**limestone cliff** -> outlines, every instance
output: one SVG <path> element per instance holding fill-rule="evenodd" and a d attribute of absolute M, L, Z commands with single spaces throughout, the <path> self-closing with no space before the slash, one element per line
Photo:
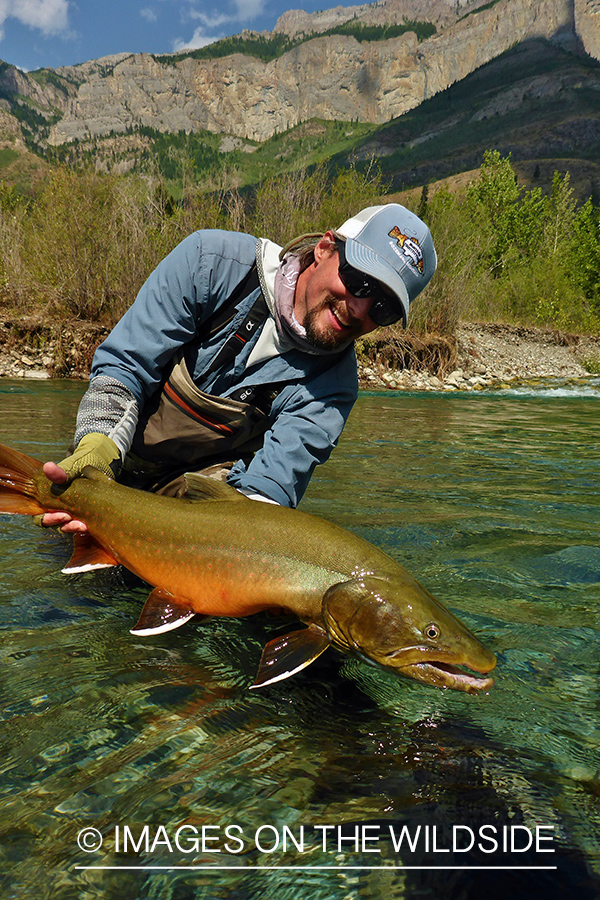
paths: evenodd
<path fill-rule="evenodd" d="M 483 5 L 487 5 L 487 0 L 377 0 L 377 2 L 349 7 L 337 7 L 309 14 L 303 10 L 289 10 L 278 19 L 274 28 L 274 33 L 284 33 L 291 37 L 322 33 L 343 23 L 352 20 L 357 20 L 366 25 L 383 25 L 393 22 L 401 22 L 405 19 L 414 21 L 419 20 L 427 21 L 443 27 L 453 23 L 469 12 Z"/>
<path fill-rule="evenodd" d="M 581 40 L 585 52 L 596 59 L 600 59 L 600 0 L 575 0 L 574 19 L 574 26 L 577 34 Z"/>
<path fill-rule="evenodd" d="M 24 96 L 53 118 L 47 141 L 56 146 L 75 139 L 86 140 L 146 125 L 165 132 L 203 129 L 260 141 L 313 117 L 383 123 L 419 105 L 422 101 L 459 80 L 520 41 L 540 37 L 557 42 L 580 42 L 587 53 L 600 59 L 600 0 L 503 0 L 481 7 L 481 0 L 380 0 L 370 5 L 334 9 L 312 15 L 292 10 L 278 20 L 275 31 L 293 36 L 315 34 L 314 38 L 298 44 L 278 59 L 266 63 L 254 57 L 238 54 L 218 59 L 172 58 L 158 60 L 147 54 L 122 54 L 79 66 L 58 68 L 53 78 L 36 79 L 5 65 L 0 71 L 0 106 Z M 355 18 L 364 24 L 381 24 L 412 19 L 435 21 L 438 32 L 420 43 L 412 32 L 386 40 L 363 42 L 344 34 L 320 34 L 342 21 Z"/>

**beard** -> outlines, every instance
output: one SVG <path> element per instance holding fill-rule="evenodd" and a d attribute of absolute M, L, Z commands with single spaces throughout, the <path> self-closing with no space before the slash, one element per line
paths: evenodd
<path fill-rule="evenodd" d="M 307 312 L 303 323 L 306 334 L 306 338 L 311 345 L 318 349 L 326 351 L 341 351 L 362 333 L 362 322 L 350 318 L 350 325 L 341 331 L 336 331 L 322 324 L 322 312 L 329 308 L 335 311 L 341 304 L 334 298 L 327 298 Z M 345 318 L 349 318 L 346 310 Z"/>

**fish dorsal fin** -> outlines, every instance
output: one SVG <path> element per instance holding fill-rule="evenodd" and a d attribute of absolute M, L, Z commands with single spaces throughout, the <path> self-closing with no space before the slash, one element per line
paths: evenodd
<path fill-rule="evenodd" d="M 331 644 L 324 630 L 313 623 L 307 628 L 295 631 L 269 641 L 265 646 L 255 681 L 250 687 L 257 688 L 288 678 L 308 666 L 322 654 Z"/>
<path fill-rule="evenodd" d="M 62 569 L 63 574 L 71 574 L 85 572 L 101 568 L 115 566 L 119 564 L 117 560 L 107 551 L 99 545 L 95 539 L 89 534 L 74 534 L 73 553 L 66 567 Z"/>
<path fill-rule="evenodd" d="M 167 591 L 160 588 L 155 588 L 148 597 L 135 627 L 129 630 L 131 634 L 143 636 L 163 633 L 177 628 L 184 624 L 194 616 L 194 612 L 187 601 L 180 601 Z"/>
<path fill-rule="evenodd" d="M 244 502 L 248 500 L 243 494 L 230 485 L 211 477 L 197 473 L 186 473 L 184 476 L 186 486 L 184 496 L 185 499 L 197 501 L 213 500 L 224 501 L 239 501 Z"/>

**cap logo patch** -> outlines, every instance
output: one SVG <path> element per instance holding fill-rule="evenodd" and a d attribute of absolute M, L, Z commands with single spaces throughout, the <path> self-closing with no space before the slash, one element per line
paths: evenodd
<path fill-rule="evenodd" d="M 423 253 L 418 240 L 407 235 L 401 232 L 398 226 L 394 226 L 388 234 L 390 238 L 395 238 L 402 251 L 412 265 L 417 268 L 420 274 L 423 274 L 424 268 L 424 264 Z"/>

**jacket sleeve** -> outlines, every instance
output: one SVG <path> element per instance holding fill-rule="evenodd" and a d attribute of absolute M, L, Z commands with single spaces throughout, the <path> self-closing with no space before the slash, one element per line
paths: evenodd
<path fill-rule="evenodd" d="M 123 456 L 130 447 L 139 413 L 145 401 L 161 384 L 164 368 L 178 350 L 196 334 L 199 322 L 206 318 L 226 300 L 233 285 L 239 281 L 254 261 L 256 241 L 254 237 L 213 230 L 196 232 L 184 239 L 153 271 L 140 290 L 135 301 L 97 350 L 93 361 L 90 387 L 82 402 L 78 416 L 76 443 L 90 430 L 105 433 L 114 438 Z"/>
<path fill-rule="evenodd" d="M 164 368 L 180 347 L 194 337 L 199 324 L 227 299 L 231 287 L 237 284 L 253 263 L 255 256 L 256 239 L 250 236 L 217 231 L 198 231 L 187 237 L 156 267 L 142 287 L 134 302 L 96 352 L 91 376 L 101 375 L 118 380 L 130 391 L 140 406 L 160 385 Z"/>
<path fill-rule="evenodd" d="M 338 441 L 358 393 L 355 355 L 352 349 L 345 353 L 342 361 L 305 384 L 286 386 L 276 399 L 271 412 L 272 426 L 266 433 L 264 443 L 247 467 L 239 462 L 232 470 L 227 481 L 246 493 L 259 493 L 285 506 L 296 507 L 303 496 L 315 467 L 325 462 Z"/>

